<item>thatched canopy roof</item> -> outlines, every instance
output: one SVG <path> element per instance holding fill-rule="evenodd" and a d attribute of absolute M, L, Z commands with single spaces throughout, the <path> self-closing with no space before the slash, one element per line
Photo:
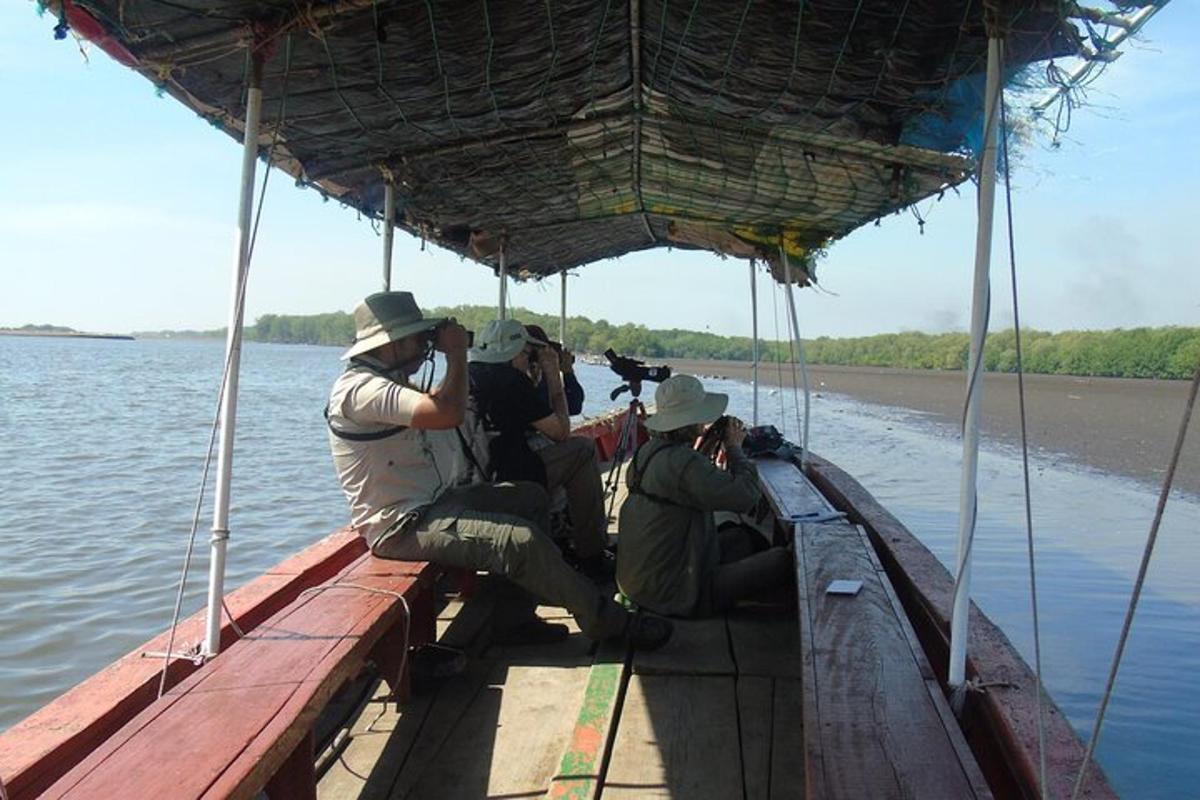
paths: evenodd
<path fill-rule="evenodd" d="M 654 246 L 703 248 L 737 256 L 775 258 L 780 239 L 801 256 L 867 223 L 967 179 L 973 166 L 970 143 L 979 122 L 988 19 L 1005 32 L 1009 73 L 1035 62 L 1078 51 L 1080 44 L 1059 0 L 608 0 L 457 0 L 374 0 L 242 2 L 234 0 L 62 0 L 67 23 L 239 140 L 252 52 L 263 57 L 263 151 L 278 136 L 273 160 L 300 181 L 373 217 L 382 217 L 385 179 L 396 184 L 399 227 L 491 266 L 502 238 L 512 273 L 539 275 Z"/>

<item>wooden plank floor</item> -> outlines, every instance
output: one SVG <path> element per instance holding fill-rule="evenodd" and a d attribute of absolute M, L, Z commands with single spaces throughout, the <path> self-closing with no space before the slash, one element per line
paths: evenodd
<path fill-rule="evenodd" d="M 799 662 L 794 613 L 768 607 L 739 611 L 727 618 L 679 623 L 673 642 L 656 654 L 629 654 L 624 646 L 598 648 L 579 634 L 553 646 L 497 647 L 488 640 L 496 608 L 494 582 L 484 580 L 468 602 L 451 601 L 439 620 L 439 639 L 464 648 L 473 656 L 468 671 L 429 694 L 416 696 L 397 712 L 380 685 L 350 723 L 341 748 L 319 781 L 318 796 L 324 800 L 352 798 L 489 798 L 556 797 L 672 798 L 803 797 L 798 669 L 783 662 Z M 561 608 L 540 607 L 539 614 L 575 625 Z M 739 675 L 739 658 L 749 666 L 747 675 Z"/>

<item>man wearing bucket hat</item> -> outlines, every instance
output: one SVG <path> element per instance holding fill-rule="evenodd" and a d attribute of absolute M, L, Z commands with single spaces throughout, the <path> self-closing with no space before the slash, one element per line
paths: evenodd
<path fill-rule="evenodd" d="M 594 444 L 590 439 L 570 436 L 570 419 L 557 350 L 535 336 L 516 319 L 491 320 L 481 332 L 470 354 L 470 391 L 487 429 L 494 435 L 489 448 L 490 462 L 499 479 L 535 481 L 551 492 L 563 488 L 571 521 L 571 540 L 582 571 L 593 578 L 611 578 L 614 566 L 611 554 L 606 550 L 608 525 L 601 477 Z M 530 447 L 530 437 L 539 433 L 550 441 L 536 450 Z M 539 390 L 532 378 L 535 364 L 546 385 L 546 394 Z"/>
<path fill-rule="evenodd" d="M 352 520 L 376 556 L 485 570 L 505 576 L 541 599 L 571 610 L 585 636 L 601 639 L 627 634 L 635 647 L 653 648 L 670 638 L 669 622 L 646 616 L 633 617 L 567 564 L 545 532 L 548 499 L 544 489 L 533 483 L 481 484 L 467 437 L 461 435 L 468 391 L 467 360 L 468 333 L 453 320 L 425 318 L 409 292 L 386 292 L 370 295 L 355 309 L 356 341 L 343 356 L 350 364 L 334 384 L 326 411 L 332 454 L 342 487 L 351 505 Z M 430 355 L 431 348 L 445 354 L 447 373 L 439 386 L 424 393 L 408 382 Z M 544 640 L 566 630 L 540 622 L 531 614 L 513 633 L 526 641 Z"/>
<path fill-rule="evenodd" d="M 703 616 L 723 610 L 736 602 L 787 584 L 793 558 L 784 547 L 771 547 L 759 534 L 738 526 L 717 532 L 715 511 L 750 512 L 760 499 L 756 468 L 740 448 L 746 432 L 737 418 L 728 418 L 723 437 L 729 470 L 721 469 L 691 445 L 706 426 L 722 416 L 729 400 L 726 395 L 706 392 L 698 379 L 689 375 L 676 375 L 661 383 L 655 393 L 655 414 L 645 422 L 653 436 L 636 453 L 626 474 L 629 495 L 620 512 L 617 581 L 623 593 L 644 609 L 671 616 Z"/>

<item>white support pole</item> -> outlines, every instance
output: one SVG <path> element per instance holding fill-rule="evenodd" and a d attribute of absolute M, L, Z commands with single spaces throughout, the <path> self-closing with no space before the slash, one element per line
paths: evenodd
<path fill-rule="evenodd" d="M 563 269 L 560 273 L 560 291 L 561 295 L 560 300 L 559 342 L 566 346 L 567 308 L 567 271 Z"/>
<path fill-rule="evenodd" d="M 752 377 L 753 393 L 752 424 L 757 427 L 759 423 L 759 350 L 758 327 L 758 309 L 756 285 L 756 272 L 757 266 L 755 260 L 751 259 L 749 263 L 750 277 L 750 290 L 752 309 Z"/>
<path fill-rule="evenodd" d="M 383 235 L 383 291 L 391 291 L 392 258 L 395 226 L 395 188 L 393 183 L 390 179 L 385 182 L 384 228 Z"/>
<path fill-rule="evenodd" d="M 785 272 L 786 298 L 791 324 L 791 335 L 796 346 L 796 353 L 799 363 L 804 401 L 804 409 L 803 418 L 797 420 L 801 435 L 801 467 L 806 470 L 809 462 L 809 424 L 811 400 L 809 380 L 803 348 L 803 344 L 798 327 L 798 319 L 794 297 L 791 264 L 785 247 L 781 239 L 780 252 Z"/>
<path fill-rule="evenodd" d="M 252 55 L 250 85 L 248 89 L 234 261 L 233 283 L 227 335 L 226 362 L 228 371 L 221 400 L 218 460 L 213 514 L 205 641 L 202 653 L 208 658 L 219 653 L 227 541 L 229 537 L 229 512 L 234 438 L 243 322 L 243 305 L 249 260 L 249 253 L 262 94 L 261 87 L 262 61 L 257 55 Z"/>
<path fill-rule="evenodd" d="M 997 148 L 1003 50 L 1002 40 L 993 36 L 989 39 L 984 122 L 984 145 L 979 171 L 978 214 L 966 404 L 963 427 L 963 453 L 960 480 L 960 498 L 957 564 L 951 631 L 948 682 L 956 708 L 960 708 L 965 682 L 965 666 L 970 598 L 971 557 L 977 510 L 977 476 L 980 410 L 982 402 L 982 356 L 987 327 L 990 299 L 989 277 L 995 188 L 997 168 Z"/>
<path fill-rule="evenodd" d="M 498 319 L 507 319 L 507 272 L 506 249 L 506 242 L 502 239 L 500 244 L 498 253 L 499 267 L 499 286 Z"/>

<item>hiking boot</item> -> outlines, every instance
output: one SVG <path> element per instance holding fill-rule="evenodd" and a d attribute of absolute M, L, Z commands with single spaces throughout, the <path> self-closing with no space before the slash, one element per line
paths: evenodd
<path fill-rule="evenodd" d="M 577 560 L 577 568 L 580 573 L 597 583 L 614 580 L 616 570 L 616 557 L 606 549 L 596 555 Z"/>
<path fill-rule="evenodd" d="M 497 632 L 493 638 L 493 643 L 499 645 L 537 645 L 550 644 L 562 641 L 570 636 L 570 628 L 566 624 L 548 622 L 538 617 L 534 616 L 507 627 Z"/>
<path fill-rule="evenodd" d="M 624 634 L 634 649 L 646 652 L 655 650 L 662 646 L 671 638 L 673 631 L 673 624 L 667 619 L 660 617 L 638 612 L 631 615 Z"/>

